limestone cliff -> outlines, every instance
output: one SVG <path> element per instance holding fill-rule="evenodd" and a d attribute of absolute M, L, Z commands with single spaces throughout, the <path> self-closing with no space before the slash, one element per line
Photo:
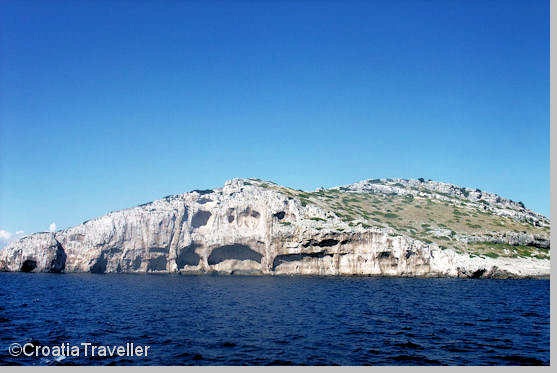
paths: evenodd
<path fill-rule="evenodd" d="M 462 188 L 449 184 L 422 180 L 388 179 L 368 180 L 346 186 L 309 192 L 299 191 L 256 179 L 234 179 L 225 183 L 223 188 L 185 193 L 106 215 L 54 233 L 36 233 L 12 242 L 0 252 L 0 270 L 36 272 L 145 272 L 286 274 L 490 277 L 549 275 L 549 220 L 525 208 L 523 204 L 475 189 Z"/>

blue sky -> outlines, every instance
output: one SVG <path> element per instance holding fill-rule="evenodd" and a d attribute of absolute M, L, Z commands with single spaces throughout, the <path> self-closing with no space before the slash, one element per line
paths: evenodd
<path fill-rule="evenodd" d="M 61 229 L 105 213 L 192 189 L 218 187 L 232 177 L 257 177 L 300 189 L 329 187 L 377 177 L 427 178 L 485 190 L 522 202 L 531 209 L 549 216 L 549 1 L 373 1 L 361 2 L 279 1 L 246 2 L 146 1 L 4 1 L 0 15 L 0 231 L 46 231 L 53 221 Z"/>

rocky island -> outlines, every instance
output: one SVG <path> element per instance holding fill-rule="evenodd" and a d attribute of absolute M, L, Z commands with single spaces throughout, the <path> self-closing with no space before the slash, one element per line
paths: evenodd
<path fill-rule="evenodd" d="M 122 272 L 334 275 L 360 275 L 492 278 L 546 276 L 550 274 L 550 220 L 526 208 L 522 202 L 517 202 L 483 191 L 430 180 L 384 179 L 371 179 L 344 186 L 310 192 L 293 189 L 257 179 L 233 179 L 226 182 L 224 187 L 212 190 L 195 190 L 105 215 L 64 230 L 31 234 L 10 243 L 0 251 L 0 270 L 31 272 L 86 272 L 101 273 Z"/>

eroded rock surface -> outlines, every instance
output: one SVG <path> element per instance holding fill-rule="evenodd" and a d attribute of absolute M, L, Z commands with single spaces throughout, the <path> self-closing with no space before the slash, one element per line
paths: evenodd
<path fill-rule="evenodd" d="M 80 225 L 53 233 L 36 233 L 12 242 L 0 252 L 0 270 L 35 272 L 158 272 L 207 273 L 215 271 L 234 274 L 375 275 L 398 276 L 448 276 L 477 278 L 549 275 L 549 220 L 527 209 L 521 204 L 488 193 L 442 183 L 397 179 L 370 180 L 343 187 L 306 192 L 298 191 L 255 179 L 234 179 L 225 183 L 223 188 L 191 192 L 173 196 L 90 220 Z"/>

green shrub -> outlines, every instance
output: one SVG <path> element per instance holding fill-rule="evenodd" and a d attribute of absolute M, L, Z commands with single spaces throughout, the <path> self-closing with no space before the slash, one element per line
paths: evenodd
<path fill-rule="evenodd" d="M 491 258 L 498 258 L 499 256 L 498 254 L 491 252 L 487 252 L 489 253 L 485 253 L 484 255 Z"/>
<path fill-rule="evenodd" d="M 315 221 L 320 221 L 324 222 L 327 220 L 319 217 L 312 217 L 308 219 Z"/>

